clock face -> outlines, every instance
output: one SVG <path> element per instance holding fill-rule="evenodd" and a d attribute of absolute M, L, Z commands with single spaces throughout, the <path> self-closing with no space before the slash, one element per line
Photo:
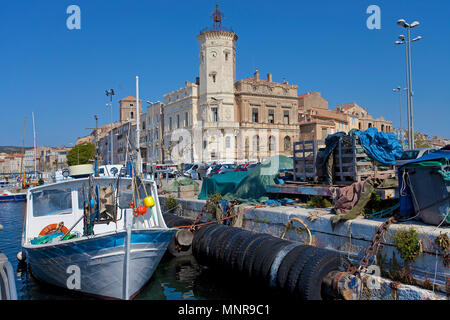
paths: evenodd
<path fill-rule="evenodd" d="M 211 55 L 212 57 L 216 57 L 217 56 L 217 52 L 213 51 L 212 50 Z"/>

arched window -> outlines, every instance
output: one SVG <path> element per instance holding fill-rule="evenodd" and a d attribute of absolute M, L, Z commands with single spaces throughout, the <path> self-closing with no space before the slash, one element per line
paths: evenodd
<path fill-rule="evenodd" d="M 270 136 L 268 142 L 268 148 L 269 152 L 271 152 L 275 151 L 276 145 L 276 141 L 274 136 Z"/>
<path fill-rule="evenodd" d="M 260 140 L 258 135 L 254 135 L 256 136 L 253 136 L 253 141 L 252 139 L 253 147 L 253 151 L 259 152 L 260 146 Z"/>
<path fill-rule="evenodd" d="M 284 139 L 284 150 L 286 151 L 290 151 L 291 149 L 291 138 L 288 136 L 287 135 Z"/>

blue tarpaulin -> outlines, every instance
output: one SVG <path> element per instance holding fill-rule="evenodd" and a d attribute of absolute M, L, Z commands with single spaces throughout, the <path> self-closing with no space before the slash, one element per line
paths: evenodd
<path fill-rule="evenodd" d="M 401 157 L 403 152 L 402 147 L 397 137 L 394 133 L 390 133 L 379 131 L 374 126 L 364 131 L 355 131 L 353 135 L 359 136 L 359 140 L 361 144 L 365 150 L 371 157 L 384 164 L 394 165 L 397 159 Z"/>

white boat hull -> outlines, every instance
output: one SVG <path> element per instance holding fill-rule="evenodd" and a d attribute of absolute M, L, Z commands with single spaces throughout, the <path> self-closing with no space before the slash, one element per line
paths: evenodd
<path fill-rule="evenodd" d="M 125 245 L 127 233 L 124 231 L 74 239 L 53 244 L 35 245 L 28 244 L 24 246 L 33 275 L 43 281 L 64 288 L 109 299 L 132 299 L 150 279 L 159 263 L 168 245 L 174 234 L 175 230 L 157 228 L 141 230 L 132 230 L 129 260 L 127 263 Z M 127 275 L 128 275 L 128 284 L 124 286 Z M 128 267 L 128 272 L 126 272 L 126 263 Z"/>

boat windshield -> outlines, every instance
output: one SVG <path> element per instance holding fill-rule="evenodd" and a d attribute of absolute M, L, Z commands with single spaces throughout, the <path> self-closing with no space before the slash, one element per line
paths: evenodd
<path fill-rule="evenodd" d="M 71 189 L 44 189 L 32 193 L 33 197 L 33 216 L 36 217 L 52 215 L 71 214 L 72 212 Z"/>

